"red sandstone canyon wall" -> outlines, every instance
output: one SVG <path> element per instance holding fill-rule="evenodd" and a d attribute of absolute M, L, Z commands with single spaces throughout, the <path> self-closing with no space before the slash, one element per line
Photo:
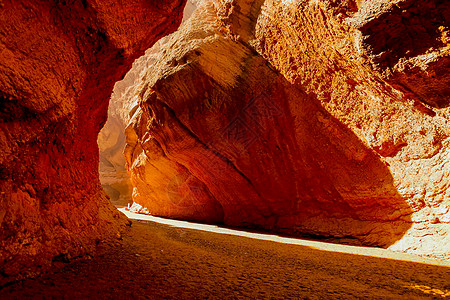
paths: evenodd
<path fill-rule="evenodd" d="M 135 87 L 129 98 L 139 104 L 130 113 L 131 118 L 126 129 L 127 146 L 125 154 L 134 187 L 133 196 L 136 210 L 160 216 L 207 222 L 223 222 L 228 225 L 257 227 L 282 232 L 330 237 L 342 241 L 387 247 L 396 250 L 448 259 L 450 246 L 449 153 L 449 59 L 448 18 L 450 14 L 448 1 L 370 1 L 218 0 L 205 2 L 154 56 L 153 62 Z"/>
<path fill-rule="evenodd" d="M 0 284 L 21 277 L 34 275 L 54 261 L 63 260 L 90 252 L 97 242 L 117 236 L 128 221 L 110 204 L 99 183 L 97 136 L 106 119 L 108 100 L 115 82 L 124 76 L 134 59 L 161 37 L 177 29 L 181 21 L 184 4 L 183 0 L 161 1 L 152 0 L 110 1 L 16 1 L 0 1 L 0 223 Z"/>

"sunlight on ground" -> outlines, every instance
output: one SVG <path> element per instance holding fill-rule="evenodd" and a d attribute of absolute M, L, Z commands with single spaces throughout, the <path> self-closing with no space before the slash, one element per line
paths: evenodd
<path fill-rule="evenodd" d="M 306 246 L 321 250 L 335 252 L 369 256 L 407 261 L 443 266 L 450 266 L 450 261 L 445 261 L 423 258 L 419 256 L 397 252 L 379 248 L 354 246 L 335 244 L 323 242 L 307 240 L 296 238 L 281 237 L 273 234 L 254 233 L 241 230 L 237 230 L 225 228 L 213 225 L 209 225 L 163 218 L 156 217 L 149 215 L 133 213 L 126 210 L 126 208 L 117 208 L 130 219 L 155 222 L 175 227 L 198 230 L 245 237 L 262 240 L 271 241 L 282 243 Z M 429 288 L 430 291 L 434 289 Z"/>
<path fill-rule="evenodd" d="M 427 294 L 435 296 L 440 296 L 444 298 L 446 297 L 450 297 L 450 291 L 448 290 L 443 291 L 438 289 L 429 287 L 424 285 L 414 285 L 410 286 L 407 286 L 414 289 L 419 290 Z"/>

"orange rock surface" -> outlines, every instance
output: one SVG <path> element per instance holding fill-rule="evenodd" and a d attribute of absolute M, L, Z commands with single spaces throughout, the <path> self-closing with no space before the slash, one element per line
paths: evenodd
<path fill-rule="evenodd" d="M 151 64 L 130 98 L 139 103 L 130 113 L 131 119 L 126 129 L 127 143 L 125 154 L 132 177 L 135 210 L 161 216 L 207 222 L 223 222 L 228 225 L 257 227 L 282 232 L 330 237 L 346 242 L 380 246 L 423 255 L 448 258 L 450 253 L 449 147 L 448 100 L 448 28 L 449 4 L 438 1 L 300 1 L 276 0 L 256 1 L 240 0 L 222 1 L 205 2 L 179 30 L 173 34 L 154 56 Z"/>
<path fill-rule="evenodd" d="M 117 212 L 107 199 L 99 183 L 97 136 L 106 119 L 108 100 L 115 82 L 124 76 L 134 59 L 161 37 L 175 30 L 181 21 L 184 4 L 183 0 L 163 1 L 133 0 L 124 2 L 91 0 L 85 1 L 6 1 L 0 1 L 0 225 L 0 285 L 10 280 L 34 275 L 54 261 L 66 260 L 91 251 L 96 242 L 117 236 L 128 222 L 125 217 Z"/>
<path fill-rule="evenodd" d="M 157 42 L 153 47 L 147 50 L 145 54 L 134 61 L 132 68 L 121 81 L 116 82 L 110 100 L 108 112 L 108 119 L 98 136 L 99 154 L 99 173 L 102 186 L 114 204 L 126 206 L 132 201 L 132 186 L 130 177 L 125 167 L 126 163 L 123 154 L 123 150 L 125 146 L 125 138 L 124 133 L 126 125 L 130 117 L 130 113 L 139 103 L 129 99 L 134 97 L 134 86 L 138 83 L 141 73 L 146 71 L 148 67 L 152 62 L 155 53 L 158 52 L 161 44 L 165 43 L 166 36 Z M 183 22 L 190 18 L 193 12 L 199 5 L 200 0 L 187 0 L 183 13 Z"/>
<path fill-rule="evenodd" d="M 114 101 L 112 96 L 111 98 L 108 113 L 108 119 L 104 126 L 100 132 L 97 140 L 99 148 L 99 176 L 101 184 L 113 204 L 121 206 L 126 206 L 133 201 L 131 199 L 132 187 L 130 177 L 125 167 L 125 159 L 123 155 L 123 150 L 125 146 L 125 138 L 124 133 L 125 123 L 119 113 L 122 109 L 118 103 Z"/>

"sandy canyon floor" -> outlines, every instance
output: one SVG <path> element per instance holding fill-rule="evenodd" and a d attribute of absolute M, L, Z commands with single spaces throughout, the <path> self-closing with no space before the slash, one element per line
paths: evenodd
<path fill-rule="evenodd" d="M 97 298 L 122 299 L 333 299 L 339 298 L 390 299 L 417 299 L 428 298 L 441 299 L 450 298 L 450 262 L 440 262 L 378 249 L 346 246 L 278 237 L 273 235 L 253 234 L 210 226 L 206 226 L 183 222 L 153 219 L 149 216 L 146 220 L 134 220 L 130 230 L 119 240 L 113 243 L 99 245 L 98 255 L 89 260 L 74 261 L 62 268 L 48 273 L 35 280 L 25 280 L 0 289 L 0 299 L 54 298 L 75 299 Z"/>

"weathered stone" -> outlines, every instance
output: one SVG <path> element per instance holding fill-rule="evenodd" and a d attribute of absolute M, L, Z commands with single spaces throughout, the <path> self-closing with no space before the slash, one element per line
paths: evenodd
<path fill-rule="evenodd" d="M 102 186 L 110 197 L 112 202 L 117 205 L 126 205 L 131 202 L 132 184 L 128 173 L 125 167 L 125 159 L 123 155 L 123 150 L 125 147 L 125 138 L 124 133 L 126 125 L 137 107 L 139 103 L 133 100 L 128 100 L 134 97 L 135 87 L 139 82 L 142 73 L 146 71 L 149 65 L 153 64 L 154 54 L 158 52 L 162 45 L 168 40 L 165 36 L 157 42 L 154 46 L 146 51 L 144 55 L 134 61 L 132 69 L 127 73 L 123 79 L 115 84 L 111 97 L 108 114 L 108 119 L 99 134 L 98 140 L 100 161 L 99 166 L 100 179 Z M 186 21 L 200 4 L 203 0 L 187 0 L 184 10 L 182 22 Z"/>
<path fill-rule="evenodd" d="M 155 215 L 241 226 L 256 226 L 277 231 L 325 236 L 355 243 L 374 245 L 436 257 L 448 257 L 449 242 L 448 152 L 449 134 L 448 111 L 423 104 L 437 102 L 419 91 L 399 89 L 400 81 L 386 71 L 388 67 L 408 77 L 412 74 L 384 62 L 391 62 L 389 55 L 379 62 L 369 55 L 369 47 L 357 39 L 365 35 L 364 41 L 378 41 L 370 36 L 381 32 L 366 30 L 357 21 L 370 12 L 369 2 L 337 1 L 220 1 L 206 2 L 162 47 L 130 97 L 140 103 L 126 129 L 127 141 L 126 157 L 134 187 L 133 199 L 145 211 Z M 444 83 L 436 79 L 437 93 L 449 96 L 444 87 L 449 74 L 444 62 L 449 49 L 444 47 L 438 61 Z M 386 5 L 402 5 L 402 1 L 382 2 L 374 13 L 375 18 L 390 17 L 390 10 L 384 10 Z M 438 31 L 442 23 L 423 24 Z M 432 74 L 422 72 L 422 80 L 432 80 Z M 445 5 L 438 14 L 448 16 Z M 401 54 L 391 59 L 402 61 Z"/>
<path fill-rule="evenodd" d="M 161 37 L 177 28 L 181 19 L 184 1 L 180 0 L 159 2 L 155 1 L 134 0 L 121 3 L 114 1 L 9 1 L 0 1 L 0 220 L 0 285 L 7 281 L 25 276 L 33 276 L 53 261 L 64 260 L 90 252 L 98 241 L 115 237 L 128 221 L 110 204 L 101 188 L 98 177 L 98 160 L 97 135 L 106 120 L 108 101 L 114 83 L 124 75 L 134 59 Z"/>
<path fill-rule="evenodd" d="M 450 79 L 448 75 L 450 64 L 449 47 L 450 43 L 448 23 L 450 25 L 450 2 L 446 1 L 424 0 L 419 1 L 403 0 L 390 1 L 386 0 L 364 1 L 358 12 L 348 19 L 347 23 L 358 29 L 357 41 L 359 50 L 370 59 L 373 66 L 382 73 L 382 77 L 395 87 L 404 92 L 407 97 L 411 97 L 438 108 L 447 107 L 450 103 Z"/>

